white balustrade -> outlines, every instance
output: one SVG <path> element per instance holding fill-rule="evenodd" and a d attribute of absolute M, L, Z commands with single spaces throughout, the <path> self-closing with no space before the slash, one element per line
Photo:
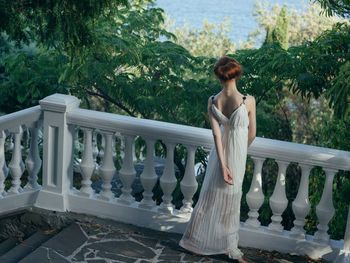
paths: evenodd
<path fill-rule="evenodd" d="M 143 188 L 144 188 L 143 197 L 139 205 L 139 207 L 148 209 L 152 209 L 155 205 L 155 203 L 152 198 L 153 194 L 153 192 L 152 191 L 156 183 L 158 178 L 155 172 L 154 161 L 154 149 L 155 139 L 145 138 L 147 146 L 147 151 L 145 165 L 142 174 L 141 173 L 140 178 Z"/>
<path fill-rule="evenodd" d="M 8 169 L 6 163 L 4 148 L 4 146 L 6 138 L 6 134 L 4 131 L 0 131 L 0 198 L 7 196 L 7 194 L 5 190 L 5 187 L 4 182 L 7 177 L 8 173 Z"/>
<path fill-rule="evenodd" d="M 29 133 L 27 134 L 27 138 L 30 142 L 30 148 L 29 148 L 27 157 L 25 162 L 28 173 L 28 181 L 26 185 L 24 186 L 24 190 L 40 190 L 41 188 L 37 181 L 38 180 L 38 176 L 37 176 L 42 164 L 39 153 L 38 142 L 39 129 L 41 125 L 41 122 L 36 122 L 31 125 L 28 130 L 30 131 L 30 141 L 29 138 Z"/>
<path fill-rule="evenodd" d="M 102 164 L 99 168 L 99 174 L 101 175 L 102 179 L 102 189 L 98 197 L 99 198 L 104 200 L 111 201 L 114 197 L 114 195 L 111 190 L 111 182 L 115 174 L 116 170 L 114 164 L 112 150 L 112 140 L 114 136 L 114 132 L 106 131 L 100 131 L 103 136 L 105 142 L 104 146 L 105 145 Z"/>
<path fill-rule="evenodd" d="M 193 198 L 198 186 L 195 176 L 195 153 L 197 147 L 212 148 L 214 143 L 211 131 L 206 129 L 88 110 L 79 108 L 79 100 L 71 96 L 59 94 L 54 94 L 40 101 L 40 106 L 34 107 L 15 113 L 0 117 L 0 196 L 0 213 L 32 206 L 50 210 L 80 212 L 161 230 L 182 233 L 192 211 Z M 331 261 L 344 263 L 349 259 L 350 241 L 350 211 L 344 239 L 344 243 L 331 241 L 327 232 L 329 222 L 334 214 L 332 199 L 333 177 L 338 170 L 350 171 L 350 152 L 257 137 L 248 149 L 248 154 L 252 156 L 254 163 L 253 179 L 246 198 L 249 208 L 249 217 L 240 231 L 240 245 L 270 250 L 274 249 L 289 253 L 313 255 L 321 256 Z M 26 191 L 21 194 L 6 195 L 4 184 L 8 171 L 12 176 L 12 193 L 20 193 L 20 181 L 24 167 L 21 154 L 21 135 L 14 127 L 30 127 L 40 119 L 44 121 L 42 181 L 42 189 L 38 191 Z M 326 172 L 326 181 L 320 202 L 315 210 L 319 220 L 318 230 L 313 238 L 305 238 L 304 221 L 310 209 L 308 187 L 310 169 L 315 166 L 322 166 Z M 267 229 L 259 225 L 258 212 L 264 200 L 261 186 L 262 182 L 261 171 L 265 158 L 275 159 L 279 166 L 278 176 L 270 204 L 273 215 L 272 222 Z M 295 216 L 294 226 L 291 231 L 283 231 L 281 216 L 288 203 L 285 186 L 286 169 L 290 162 L 300 163 L 302 173 L 298 193 L 292 205 Z M 131 187 L 136 175 L 133 162 L 134 139 L 137 135 L 147 139 L 147 155 L 141 181 L 145 190 L 143 200 L 138 204 L 131 195 Z M 178 143 L 187 147 L 187 156 L 185 173 L 180 185 L 184 198 L 182 208 L 178 211 L 172 205 L 172 193 L 177 183 L 174 171 L 174 147 Z M 81 169 L 83 177 L 81 190 L 79 196 L 72 191 L 74 131 L 76 126 L 88 128 L 84 132 L 84 152 L 82 156 Z M 163 140 L 167 146 L 167 158 L 163 174 L 160 179 L 160 185 L 164 193 L 161 205 L 157 207 L 152 199 L 152 191 L 158 179 L 154 170 L 154 140 Z M 113 158 L 113 141 L 115 133 L 124 135 L 125 146 L 122 167 L 119 173 L 123 185 L 121 197 L 115 199 L 111 189 L 111 182 L 115 173 Z M 29 176 L 28 189 L 37 189 L 37 176 L 40 159 L 38 154 L 37 129 L 30 130 L 30 147 L 26 161 Z M 96 199 L 91 188 L 91 175 L 98 152 L 95 130 L 102 133 L 101 165 L 99 171 L 102 178 L 102 190 Z M 7 170 L 3 147 L 13 148 L 11 161 Z"/>
<path fill-rule="evenodd" d="M 295 238 L 304 239 L 306 238 L 305 234 L 305 230 L 303 228 L 305 224 L 305 219 L 309 212 L 311 207 L 309 200 L 309 195 L 308 191 L 309 185 L 309 177 L 310 171 L 313 167 L 311 165 L 301 164 L 300 165 L 302 172 L 299 188 L 296 198 L 292 203 L 292 207 L 294 214 L 296 218 L 294 221 L 294 226 L 291 230 L 290 236 Z"/>
<path fill-rule="evenodd" d="M 290 162 L 279 160 L 275 160 L 278 164 L 279 169 L 278 171 L 278 175 L 273 194 L 272 195 L 269 200 L 269 202 L 273 215 L 271 218 L 272 222 L 268 225 L 268 230 L 273 232 L 282 233 L 283 229 L 283 227 L 281 224 L 283 211 L 287 208 L 288 202 L 288 200 L 286 196 L 285 188 L 286 170 L 289 163 Z"/>
<path fill-rule="evenodd" d="M 80 170 L 83 179 L 81 183 L 82 185 L 80 190 L 78 193 L 78 195 L 89 197 L 93 196 L 93 190 L 91 187 L 91 177 L 93 174 L 95 170 L 95 164 L 93 159 L 92 142 L 92 134 L 93 130 L 92 128 L 80 127 L 80 128 L 84 133 L 84 135 L 83 154 L 81 163 L 79 165 Z"/>
<path fill-rule="evenodd" d="M 187 158 L 185 172 L 184 176 L 180 183 L 181 190 L 183 194 L 184 198 L 183 201 L 183 205 L 180 210 L 183 213 L 191 213 L 193 210 L 192 206 L 193 202 L 193 200 L 192 199 L 197 190 L 198 184 L 195 177 L 194 163 L 195 159 L 195 152 L 197 147 L 195 146 L 190 145 L 186 145 L 187 151 Z"/>
<path fill-rule="evenodd" d="M 175 176 L 174 163 L 174 154 L 175 144 L 173 143 L 166 143 L 166 145 L 167 151 L 165 169 L 164 167 L 163 173 L 160 179 L 160 185 L 162 190 L 164 194 L 162 198 L 164 200 L 163 201 L 160 206 L 159 205 L 158 211 L 169 213 L 171 213 L 174 211 L 174 207 L 171 202 L 172 200 L 172 193 L 174 190 L 176 186 L 177 182 L 177 180 Z"/>
<path fill-rule="evenodd" d="M 14 145 L 12 153 L 12 157 L 10 162 L 8 166 L 12 179 L 11 183 L 12 185 L 8 192 L 8 194 L 18 194 L 22 192 L 23 192 L 23 190 L 21 186 L 21 177 L 24 171 L 21 151 L 21 139 L 23 131 L 22 127 L 20 126 L 19 126 L 9 131 L 14 134 Z"/>
<path fill-rule="evenodd" d="M 116 200 L 120 203 L 127 204 L 131 204 L 134 200 L 134 199 L 131 194 L 132 191 L 131 186 L 134 181 L 136 176 L 136 172 L 134 167 L 133 158 L 133 152 L 134 146 L 135 136 L 125 135 L 123 140 L 125 144 L 124 156 L 122 166 L 119 172 L 119 177 L 123 185 L 122 189 L 122 193 L 120 197 Z"/>
<path fill-rule="evenodd" d="M 337 171 L 336 169 L 323 168 L 326 174 L 326 179 L 321 199 L 319 203 L 316 208 L 316 213 L 319 220 L 319 224 L 317 225 L 318 231 L 314 235 L 314 241 L 320 243 L 329 243 L 329 236 L 327 232 L 329 227 L 328 226 L 329 221 L 330 221 L 334 214 L 335 209 L 333 205 L 332 191 L 333 189 L 333 182 L 334 176 Z"/>
<path fill-rule="evenodd" d="M 261 224 L 258 220 L 259 213 L 258 212 L 259 208 L 260 208 L 264 201 L 264 195 L 262 191 L 262 169 L 263 163 L 266 158 L 261 157 L 251 156 L 254 162 L 254 169 L 253 178 L 251 184 L 250 189 L 246 196 L 246 200 L 249 207 L 249 211 L 248 215 L 249 217 L 246 221 L 244 225 L 245 227 L 254 228 L 259 228 Z"/>

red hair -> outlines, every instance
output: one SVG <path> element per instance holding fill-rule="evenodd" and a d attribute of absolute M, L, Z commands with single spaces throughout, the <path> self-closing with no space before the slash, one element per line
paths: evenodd
<path fill-rule="evenodd" d="M 223 81 L 227 81 L 233 79 L 238 79 L 240 76 L 242 72 L 242 67 L 238 61 L 230 57 L 226 56 L 222 57 L 216 62 L 214 66 L 214 70 L 213 70 L 218 79 L 222 80 Z"/>

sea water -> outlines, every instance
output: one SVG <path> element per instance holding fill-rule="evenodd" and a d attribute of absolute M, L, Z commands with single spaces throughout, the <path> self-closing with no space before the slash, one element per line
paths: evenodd
<path fill-rule="evenodd" d="M 258 26 L 253 15 L 254 9 L 254 5 L 258 0 L 156 0 L 156 6 L 162 8 L 170 17 L 170 19 L 175 19 L 174 26 L 177 27 L 182 26 L 186 24 L 194 28 L 199 29 L 203 27 L 203 21 L 205 18 L 210 22 L 221 23 L 223 18 L 228 17 L 233 26 L 232 30 L 228 34 L 228 36 L 233 42 L 238 43 L 240 39 L 244 42 L 250 33 L 255 30 Z M 281 6 L 286 4 L 288 8 L 298 9 L 301 13 L 306 9 L 306 5 L 310 2 L 307 0 L 296 0 L 292 1 L 282 0 L 271 0 L 267 1 L 262 1 L 262 3 L 268 2 L 271 6 L 277 4 Z"/>

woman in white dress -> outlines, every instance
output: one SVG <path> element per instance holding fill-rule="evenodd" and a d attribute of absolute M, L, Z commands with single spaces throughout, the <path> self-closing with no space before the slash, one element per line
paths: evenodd
<path fill-rule="evenodd" d="M 253 141 L 256 135 L 256 105 L 254 97 L 246 94 L 242 95 L 237 89 L 236 82 L 242 72 L 242 67 L 235 59 L 226 56 L 219 59 L 214 66 L 214 72 L 221 84 L 223 90 L 216 95 L 210 97 L 208 103 L 208 112 L 215 144 L 209 155 L 207 168 L 199 198 L 193 210 L 192 214 L 182 238 L 179 243 L 180 246 L 198 255 L 225 254 L 232 259 L 237 259 L 239 263 L 244 263 L 243 254 L 238 247 L 238 234 L 240 223 L 240 207 L 242 192 L 242 184 L 245 172 L 247 149 Z"/>

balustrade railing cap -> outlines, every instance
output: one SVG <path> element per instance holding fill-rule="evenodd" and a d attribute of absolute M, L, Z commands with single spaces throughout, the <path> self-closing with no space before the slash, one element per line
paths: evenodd
<path fill-rule="evenodd" d="M 73 96 L 63 94 L 55 93 L 55 94 L 48 96 L 38 102 L 40 103 L 41 109 L 50 111 L 61 112 L 67 112 L 71 110 L 71 109 L 78 108 L 80 103 L 79 99 Z"/>

